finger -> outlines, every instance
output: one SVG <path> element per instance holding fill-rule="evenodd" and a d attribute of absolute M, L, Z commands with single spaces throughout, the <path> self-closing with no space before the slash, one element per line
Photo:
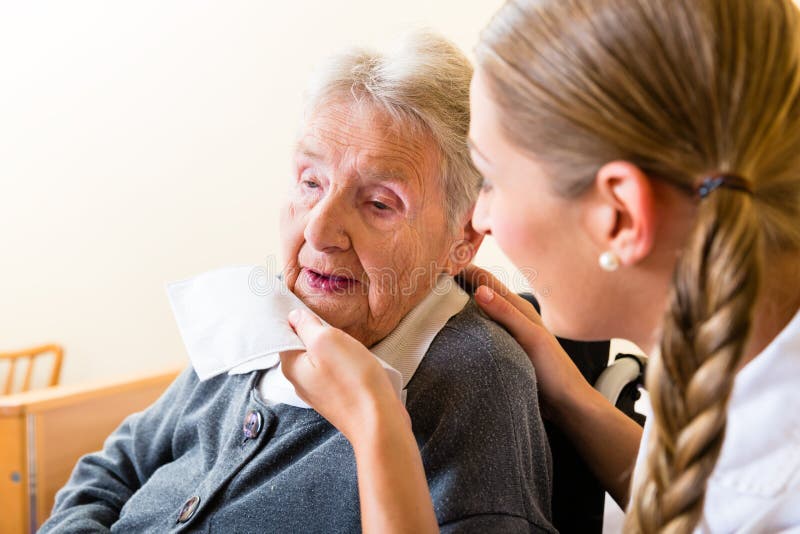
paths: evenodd
<path fill-rule="evenodd" d="M 292 350 L 290 351 L 284 351 L 279 353 L 281 364 L 284 369 L 294 366 L 299 358 L 305 354 L 305 350 Z"/>
<path fill-rule="evenodd" d="M 485 286 L 481 286 L 476 293 L 476 301 L 489 317 L 504 326 L 521 345 L 525 346 L 534 343 L 538 328 L 541 327 L 541 317 L 535 316 L 538 320 L 533 320 L 505 298 Z"/>
<path fill-rule="evenodd" d="M 305 351 L 286 351 L 280 353 L 281 365 L 282 371 L 287 380 L 293 385 L 298 396 L 305 402 L 310 404 L 305 394 L 305 386 L 313 383 L 315 377 L 313 373 L 316 367 L 313 361 Z"/>
<path fill-rule="evenodd" d="M 486 286 L 502 296 L 506 296 L 516 294 L 512 291 L 491 272 L 476 265 L 470 264 L 462 272 L 463 277 L 471 286 L 475 290 L 481 286 Z"/>
<path fill-rule="evenodd" d="M 484 284 L 496 292 L 504 296 L 512 292 L 490 272 L 474 264 L 470 264 L 461 272 L 459 276 L 469 288 L 475 290 L 480 286 Z"/>
<path fill-rule="evenodd" d="M 302 350 L 294 350 L 292 351 L 284 351 L 279 354 L 281 363 L 281 367 L 285 376 L 293 382 L 293 378 L 299 372 L 302 365 L 307 364 L 302 360 L 308 360 L 307 352 Z"/>
<path fill-rule="evenodd" d="M 543 327 L 543 322 L 540 314 L 532 303 L 520 295 L 512 292 L 511 292 L 501 297 L 508 301 L 512 305 L 524 315 L 532 322 Z"/>
<path fill-rule="evenodd" d="M 476 291 L 481 286 L 485 286 L 508 300 L 517 308 L 534 322 L 541 323 L 541 319 L 539 314 L 530 302 L 510 289 L 489 271 L 488 271 L 473 264 L 466 267 L 461 273 L 462 279 L 472 287 Z"/>
<path fill-rule="evenodd" d="M 489 296 L 485 291 L 479 296 L 480 287 L 486 287 L 494 294 L 498 295 L 504 298 L 508 301 L 521 312 L 531 321 L 541 326 L 544 326 L 541 317 L 532 303 L 521 296 L 512 291 L 492 274 L 484 269 L 474 265 L 469 265 L 462 273 L 463 279 L 469 284 L 471 284 L 477 299 Z"/>
<path fill-rule="evenodd" d="M 306 310 L 300 309 L 295 309 L 290 312 L 288 316 L 289 323 L 306 346 L 309 346 L 326 328 L 318 318 Z"/>

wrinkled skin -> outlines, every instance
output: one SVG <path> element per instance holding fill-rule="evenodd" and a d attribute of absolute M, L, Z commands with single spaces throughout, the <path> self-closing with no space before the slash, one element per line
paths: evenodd
<path fill-rule="evenodd" d="M 430 135 L 413 135 L 370 105 L 338 100 L 322 106 L 310 115 L 301 133 L 295 154 L 294 183 L 282 213 L 281 222 L 285 280 L 290 290 L 324 320 L 370 347 L 385 337 L 431 288 L 439 272 L 454 274 L 471 259 L 475 248 L 469 243 L 470 252 L 454 261 L 452 251 L 464 246 L 463 232 L 450 232 L 445 219 L 444 196 L 437 173 L 440 163 L 439 152 Z"/>

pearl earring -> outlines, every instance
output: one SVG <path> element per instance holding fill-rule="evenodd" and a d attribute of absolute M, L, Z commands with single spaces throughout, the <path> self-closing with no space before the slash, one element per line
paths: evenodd
<path fill-rule="evenodd" d="M 599 256 L 599 264 L 602 269 L 608 272 L 612 272 L 617 270 L 620 265 L 620 260 L 619 256 L 615 253 L 611 251 L 606 251 Z"/>

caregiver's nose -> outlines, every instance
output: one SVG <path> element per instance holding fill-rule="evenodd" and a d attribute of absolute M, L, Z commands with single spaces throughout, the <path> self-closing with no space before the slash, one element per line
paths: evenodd
<path fill-rule="evenodd" d="M 304 235 L 305 239 L 314 249 L 325 252 L 334 252 L 338 250 L 347 250 L 350 246 L 350 240 L 342 225 L 347 213 L 347 207 L 343 201 L 335 197 L 330 196 L 319 201 L 310 212 Z"/>

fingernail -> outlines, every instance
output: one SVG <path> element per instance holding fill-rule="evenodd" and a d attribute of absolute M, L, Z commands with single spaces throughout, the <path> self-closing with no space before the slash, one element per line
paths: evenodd
<path fill-rule="evenodd" d="M 476 297 L 480 300 L 486 303 L 491 302 L 494 297 L 494 293 L 491 289 L 486 286 L 480 286 L 476 292 Z"/>
<path fill-rule="evenodd" d="M 294 309 L 289 312 L 288 317 L 289 321 L 294 323 L 298 321 L 300 317 L 300 312 L 298 309 Z"/>

